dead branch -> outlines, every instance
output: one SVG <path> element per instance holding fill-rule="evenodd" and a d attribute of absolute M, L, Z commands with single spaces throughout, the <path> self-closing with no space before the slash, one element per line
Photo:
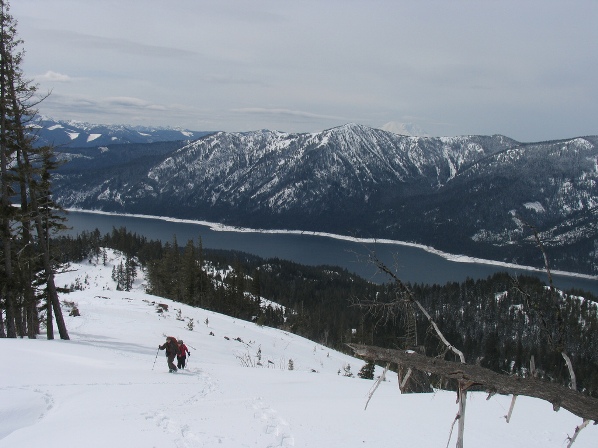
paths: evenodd
<path fill-rule="evenodd" d="M 517 395 L 513 395 L 512 398 L 508 413 L 507 414 L 505 417 L 506 421 L 506 423 L 510 423 L 510 421 L 514 407 L 517 397 Z"/>
<path fill-rule="evenodd" d="M 568 438 L 569 442 L 567 446 L 567 448 L 571 448 L 580 432 L 590 423 L 590 420 L 584 420 L 582 424 L 576 427 L 575 431 L 573 436 L 569 437 Z"/>
<path fill-rule="evenodd" d="M 446 348 L 454 353 L 458 356 L 462 363 L 465 363 L 465 358 L 463 353 L 451 344 L 445 337 L 436 323 L 427 311 L 415 297 L 413 293 L 403 281 L 374 254 L 371 251 L 369 257 L 371 262 L 382 272 L 386 274 L 394 280 L 398 293 L 403 293 L 405 296 L 404 300 L 416 306 L 426 318 L 434 330 L 437 335 L 446 347 Z M 398 300 L 389 304 L 376 304 L 383 307 L 396 306 Z"/>
<path fill-rule="evenodd" d="M 491 370 L 479 366 L 423 356 L 417 353 L 356 344 L 346 344 L 359 356 L 369 360 L 398 363 L 400 365 L 439 375 L 449 379 L 454 379 L 470 387 L 475 386 L 483 387 L 487 392 L 505 395 L 518 395 L 541 399 L 552 404 L 554 410 L 558 411 L 561 407 L 585 420 L 591 420 L 598 423 L 598 400 L 556 383 L 542 381 L 533 377 L 527 378 L 499 374 Z"/>
<path fill-rule="evenodd" d="M 571 386 L 570 384 L 571 389 L 576 390 L 577 390 L 576 377 L 570 357 L 567 355 L 565 351 L 562 351 L 561 354 L 565 361 L 570 375 L 571 381 Z"/>
<path fill-rule="evenodd" d="M 366 402 L 364 410 L 367 410 L 368 405 L 370 400 L 380 384 L 385 378 L 387 372 L 390 366 L 390 362 L 389 364 L 388 362 L 382 374 L 376 381 L 372 388 L 370 390 L 367 401 Z"/>

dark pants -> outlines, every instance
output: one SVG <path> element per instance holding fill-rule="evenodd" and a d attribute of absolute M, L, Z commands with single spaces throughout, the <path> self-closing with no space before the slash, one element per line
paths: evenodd
<path fill-rule="evenodd" d="M 179 356 L 178 359 L 178 368 L 180 369 L 184 369 L 186 364 L 186 356 Z"/>
<path fill-rule="evenodd" d="M 173 362 L 176 355 L 168 355 L 167 358 L 168 366 L 170 370 L 175 371 L 177 370 L 177 368 Z"/>

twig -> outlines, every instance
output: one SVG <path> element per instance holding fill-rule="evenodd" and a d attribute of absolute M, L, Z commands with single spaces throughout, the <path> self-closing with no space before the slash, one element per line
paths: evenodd
<path fill-rule="evenodd" d="M 387 364 L 382 374 L 377 380 L 370 390 L 368 394 L 368 398 L 366 402 L 364 410 L 367 410 L 368 404 L 378 387 L 385 377 L 386 373 L 389 369 L 390 363 L 387 363 Z"/>

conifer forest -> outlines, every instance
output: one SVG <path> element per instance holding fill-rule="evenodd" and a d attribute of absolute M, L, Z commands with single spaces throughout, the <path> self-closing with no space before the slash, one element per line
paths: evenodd
<path fill-rule="evenodd" d="M 60 237 L 55 240 L 56 256 L 62 264 L 87 258 L 102 264 L 102 248 L 109 247 L 122 251 L 130 261 L 146 271 L 148 293 L 222 313 L 259 324 L 281 328 L 348 353 L 347 342 L 399 349 L 410 347 L 431 356 L 443 356 L 444 348 L 422 315 L 416 315 L 416 322 L 410 322 L 403 313 L 383 317 L 367 311 L 358 304 L 373 298 L 389 303 L 395 299 L 396 289 L 392 283 L 374 284 L 337 267 L 329 266 L 308 266 L 278 259 L 266 259 L 240 252 L 203 249 L 200 239 L 184 243 L 152 241 L 121 228 L 103 236 L 99 231 L 81 233 L 76 237 Z M 414 295 L 427 309 L 444 333 L 468 358 L 496 372 L 526 376 L 532 355 L 536 361 L 536 371 L 543 379 L 568 385 L 569 375 L 560 352 L 569 352 L 576 371 L 578 389 L 598 398 L 598 299 L 588 292 L 573 290 L 561 293 L 555 298 L 541 281 L 534 277 L 520 276 L 516 278 L 507 273 L 498 273 L 486 279 L 435 285 L 408 285 Z M 116 274 L 123 290 L 128 286 L 127 267 L 123 266 Z M 260 306 L 260 297 L 269 300 L 269 304 Z M 59 285 L 68 288 L 74 285 Z"/>

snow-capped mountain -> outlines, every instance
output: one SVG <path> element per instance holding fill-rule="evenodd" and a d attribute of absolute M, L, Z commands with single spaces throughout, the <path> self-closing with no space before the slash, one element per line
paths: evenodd
<path fill-rule="evenodd" d="M 523 144 L 500 135 L 435 138 L 402 136 L 356 124 L 349 124 L 317 133 L 293 134 L 271 131 L 211 134 L 182 147 L 173 147 L 147 159 L 144 148 L 131 152 L 131 158 L 116 156 L 123 150 L 115 147 L 108 152 L 62 151 L 63 157 L 76 161 L 61 168 L 55 187 L 55 197 L 63 206 L 161 215 L 206 220 L 250 227 L 302 229 L 417 242 L 450 252 L 542 266 L 541 254 L 524 223 L 535 226 L 548 241 L 557 267 L 587 273 L 597 273 L 598 155 L 598 136 L 559 141 Z"/>
<path fill-rule="evenodd" d="M 381 128 L 383 130 L 394 133 L 399 135 L 414 136 L 429 137 L 430 135 L 425 131 L 418 126 L 412 123 L 407 123 L 392 121 L 384 124 Z"/>
<path fill-rule="evenodd" d="M 37 136 L 36 145 L 45 145 L 49 144 L 61 147 L 67 146 L 72 148 L 83 147 L 97 147 L 112 144 L 137 143 L 149 143 L 167 141 L 194 140 L 209 133 L 205 132 L 192 131 L 180 128 L 153 127 L 114 125 L 103 125 L 72 121 L 57 121 L 44 117 L 31 126 L 31 132 Z"/>

